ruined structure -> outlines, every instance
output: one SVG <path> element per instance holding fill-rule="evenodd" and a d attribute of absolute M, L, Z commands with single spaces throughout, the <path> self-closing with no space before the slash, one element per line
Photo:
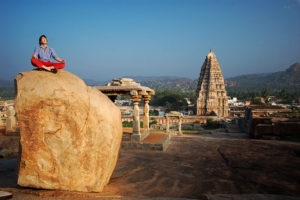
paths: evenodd
<path fill-rule="evenodd" d="M 171 122 L 175 121 L 171 119 L 177 118 L 178 120 L 178 135 L 183 135 L 182 130 L 182 122 L 183 114 L 179 112 L 173 111 L 169 112 L 171 113 L 166 114 L 166 132 L 169 133 L 170 131 L 170 122 Z"/>
<path fill-rule="evenodd" d="M 224 117 L 228 116 L 228 103 L 227 94 L 225 88 L 224 79 L 222 74 L 221 69 L 214 53 L 213 53 L 211 49 L 207 56 L 201 69 L 200 77 L 199 78 L 196 93 L 198 95 L 196 103 L 196 111 L 197 115 L 216 115 L 219 117 Z"/>
<path fill-rule="evenodd" d="M 15 115 L 15 111 L 13 106 L 9 106 L 6 112 L 7 116 L 6 121 L 6 135 L 10 135 L 15 133 L 17 131 L 17 127 Z"/>
<path fill-rule="evenodd" d="M 138 141 L 142 140 L 149 135 L 149 103 L 151 96 L 155 94 L 155 91 L 147 87 L 139 85 L 141 83 L 136 83 L 133 79 L 127 78 L 115 78 L 109 83 L 104 86 L 95 86 L 98 90 L 105 94 L 113 101 L 115 100 L 117 96 L 122 95 L 130 95 L 132 99 L 133 103 L 133 132 L 132 139 Z M 143 127 L 146 132 L 141 132 L 140 123 L 140 118 L 139 107 L 138 105 L 141 100 L 142 96 L 144 101 L 144 106 Z"/>

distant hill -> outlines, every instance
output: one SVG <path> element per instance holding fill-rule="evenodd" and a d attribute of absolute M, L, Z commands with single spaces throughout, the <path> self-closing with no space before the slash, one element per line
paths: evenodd
<path fill-rule="evenodd" d="M 288 68 L 284 71 L 274 72 L 275 73 L 261 74 L 257 74 L 243 75 L 231 78 L 226 79 L 226 83 L 228 87 L 256 87 L 275 88 L 282 89 L 280 88 L 293 89 L 299 89 L 300 91 L 300 63 L 295 63 Z"/>
<path fill-rule="evenodd" d="M 225 79 L 225 83 L 228 89 L 241 88 L 249 89 L 253 88 L 258 89 L 270 88 L 275 89 L 284 89 L 291 90 L 295 91 L 300 90 L 300 63 L 296 63 L 288 67 L 285 71 L 281 71 L 272 73 L 255 74 L 243 75 L 231 78 Z M 187 78 L 179 77 L 175 77 L 162 76 L 158 77 L 130 77 L 145 86 L 156 89 L 174 89 L 191 90 L 195 90 L 197 85 L 198 79 L 194 80 Z"/>
<path fill-rule="evenodd" d="M 85 83 L 89 86 L 93 86 L 104 85 L 109 81 L 97 81 L 90 79 L 83 79 Z"/>
<path fill-rule="evenodd" d="M 10 80 L 0 80 L 0 88 L 13 88 L 14 86 L 14 81 Z"/>
<path fill-rule="evenodd" d="M 156 77 L 129 77 L 135 80 L 137 82 L 141 83 L 141 85 L 149 87 L 155 89 L 174 89 L 189 90 L 193 90 L 196 88 L 197 80 L 193 80 L 188 78 L 181 77 L 167 76 L 160 76 Z"/>
<path fill-rule="evenodd" d="M 257 88 L 265 88 L 280 89 L 284 88 L 288 90 L 290 89 L 296 91 L 300 91 L 300 63 L 296 63 L 288 67 L 285 71 L 273 72 L 275 73 L 253 74 L 243 75 L 230 78 L 226 79 L 225 82 L 228 89 L 234 90 L 234 88 Z M 197 83 L 198 79 L 195 80 L 188 78 L 172 76 L 137 76 L 135 77 L 127 77 L 131 78 L 145 86 L 155 89 L 170 89 L 191 90 L 195 90 Z M 110 81 L 97 81 L 89 79 L 84 79 L 87 85 L 93 86 L 96 85 L 103 85 Z M 0 80 L 0 88 L 13 88 L 14 86 L 13 81 L 4 80 Z"/>

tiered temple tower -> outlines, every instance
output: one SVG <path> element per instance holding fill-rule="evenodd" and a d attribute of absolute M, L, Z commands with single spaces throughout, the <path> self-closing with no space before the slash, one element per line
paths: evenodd
<path fill-rule="evenodd" d="M 214 53 L 213 53 L 211 49 L 207 56 L 201 69 L 200 78 L 199 76 L 198 83 L 196 92 L 197 96 L 196 108 L 197 110 L 197 115 L 216 115 L 219 117 L 224 117 L 228 116 L 228 102 L 227 93 L 225 89 L 224 79 L 222 74 L 221 69 Z"/>

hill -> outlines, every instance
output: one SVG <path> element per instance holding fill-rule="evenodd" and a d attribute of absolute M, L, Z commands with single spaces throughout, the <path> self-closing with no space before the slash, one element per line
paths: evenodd
<path fill-rule="evenodd" d="M 149 87 L 155 89 L 170 89 L 189 90 L 193 90 L 196 88 L 197 80 L 193 80 L 189 78 L 180 77 L 168 76 L 149 77 L 145 77 L 139 76 L 141 77 L 129 77 L 135 80 L 137 82 L 141 83 L 141 85 Z"/>
<path fill-rule="evenodd" d="M 253 74 L 243 75 L 230 78 L 225 80 L 226 88 L 229 93 L 241 92 L 246 90 L 253 91 L 260 91 L 264 89 L 269 89 L 273 91 L 278 91 L 282 89 L 293 92 L 300 92 L 300 63 L 296 63 L 288 67 L 285 71 L 273 72 L 275 73 Z M 195 91 L 198 80 L 194 80 L 189 78 L 172 76 L 138 76 L 134 77 L 129 77 L 140 83 L 145 86 L 155 89 L 168 89 L 186 92 Z M 14 85 L 13 81 L 4 80 L 0 80 L 0 88 L 5 88 L 5 91 L 2 91 L 2 97 L 7 95 L 7 89 L 11 87 L 12 92 L 9 92 L 9 95 L 13 94 L 13 90 Z M 110 81 L 97 81 L 89 79 L 83 79 L 87 84 L 92 86 L 97 85 L 103 85 Z M 1 90 L 0 95 L 1 97 Z"/>
<path fill-rule="evenodd" d="M 278 90 L 285 89 L 289 91 L 300 91 L 300 63 L 295 63 L 289 67 L 284 71 L 282 71 L 271 73 L 253 74 L 243 75 L 226 79 L 225 78 L 225 82 L 227 89 L 231 91 L 237 89 L 242 90 L 246 89 L 253 90 L 260 90 L 265 89 Z M 159 77 L 130 77 L 143 85 L 155 89 L 164 89 L 195 90 L 198 80 L 193 80 L 188 78 L 178 77 L 172 77 L 163 76 Z"/>
<path fill-rule="evenodd" d="M 14 86 L 14 81 L 12 80 L 0 80 L 0 88 L 13 88 Z"/>
<path fill-rule="evenodd" d="M 255 87 L 273 88 L 282 89 L 300 89 L 300 63 L 295 63 L 288 68 L 284 71 L 274 72 L 275 73 L 261 74 L 257 74 L 243 75 L 231 78 L 226 79 L 226 83 L 228 87 L 248 87 L 246 88 Z"/>

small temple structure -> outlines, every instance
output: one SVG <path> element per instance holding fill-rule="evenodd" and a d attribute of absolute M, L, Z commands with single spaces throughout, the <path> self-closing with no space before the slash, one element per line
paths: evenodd
<path fill-rule="evenodd" d="M 127 78 L 115 78 L 110 82 L 105 85 L 107 86 L 94 86 L 99 90 L 106 95 L 113 101 L 115 100 L 117 96 L 122 95 L 130 95 L 132 99 L 133 103 L 133 135 L 131 136 L 133 140 L 140 141 L 149 135 L 149 103 L 151 96 L 155 94 L 155 91 L 147 87 L 139 85 L 141 83 L 136 83 L 133 79 Z M 139 107 L 138 105 L 142 97 L 144 101 L 143 106 L 144 104 L 143 112 L 144 110 L 143 123 L 143 127 L 146 132 L 141 132 L 140 123 L 140 118 Z"/>
<path fill-rule="evenodd" d="M 224 79 L 218 62 L 215 54 L 211 49 L 207 56 L 201 69 L 200 76 L 198 80 L 198 83 L 196 91 L 197 96 L 196 105 L 196 115 L 209 116 L 207 115 L 222 117 L 228 117 L 228 102 L 227 93 L 225 89 Z"/>

